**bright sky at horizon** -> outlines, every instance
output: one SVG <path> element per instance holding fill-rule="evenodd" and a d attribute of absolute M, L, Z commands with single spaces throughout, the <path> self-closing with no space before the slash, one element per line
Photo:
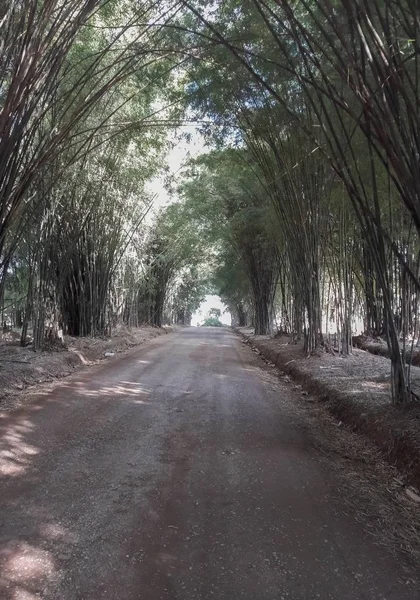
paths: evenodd
<path fill-rule="evenodd" d="M 226 305 L 223 304 L 218 296 L 214 295 L 207 295 L 204 302 L 200 306 L 197 312 L 193 315 L 191 323 L 192 326 L 197 326 L 207 317 L 208 311 L 212 308 L 217 308 L 221 310 L 221 314 L 220 321 L 224 324 L 231 325 L 231 316 L 227 309 Z"/>

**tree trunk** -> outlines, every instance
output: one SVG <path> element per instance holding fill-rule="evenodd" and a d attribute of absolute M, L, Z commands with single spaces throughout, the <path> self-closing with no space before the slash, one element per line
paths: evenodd
<path fill-rule="evenodd" d="M 255 335 L 271 335 L 272 331 L 272 306 L 270 301 L 265 297 L 260 297 L 255 299 Z"/>
<path fill-rule="evenodd" d="M 247 316 L 244 308 L 242 304 L 238 304 L 236 307 L 237 314 L 238 320 L 238 326 L 241 327 L 246 327 L 247 323 Z"/>

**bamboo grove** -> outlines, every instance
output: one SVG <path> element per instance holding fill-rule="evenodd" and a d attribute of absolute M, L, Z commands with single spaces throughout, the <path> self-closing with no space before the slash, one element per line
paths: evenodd
<path fill-rule="evenodd" d="M 179 3 L 83 0 L 23 0 L 4 4 L 1 9 L 0 85 L 0 290 L 4 327 L 10 323 L 21 329 L 21 343 L 25 345 L 30 328 L 35 349 L 59 343 L 63 333 L 75 336 L 110 334 L 113 326 L 121 322 L 133 326 L 143 322 L 161 326 L 165 299 L 171 285 L 172 301 L 169 310 L 193 312 L 189 304 L 200 302 L 202 293 L 193 299 L 177 297 L 175 288 L 193 271 L 186 262 L 192 252 L 183 251 L 191 236 L 176 216 L 176 209 L 153 210 L 154 198 L 147 185 L 159 172 L 167 143 L 166 127 L 158 125 L 174 118 L 179 102 L 177 85 L 169 88 L 182 57 L 172 50 L 165 30 L 180 8 Z M 176 245 L 168 241 L 171 236 L 177 239 Z"/>
<path fill-rule="evenodd" d="M 309 355 L 320 350 L 349 354 L 355 332 L 384 338 L 388 346 L 394 402 L 407 404 L 414 399 L 410 386 L 410 358 L 419 339 L 420 131 L 420 11 L 412 0 L 236 0 L 152 2 L 146 0 L 19 0 L 0 7 L 0 289 L 3 317 L 20 327 L 23 344 L 30 328 L 35 349 L 56 342 L 59 330 L 71 335 L 103 335 L 119 324 L 179 322 L 187 324 L 207 291 L 219 294 L 239 325 L 253 325 L 257 334 L 285 333 Z M 159 209 L 148 182 L 161 173 L 172 131 L 194 122 L 208 150 L 182 167 L 170 181 L 173 203 Z"/>

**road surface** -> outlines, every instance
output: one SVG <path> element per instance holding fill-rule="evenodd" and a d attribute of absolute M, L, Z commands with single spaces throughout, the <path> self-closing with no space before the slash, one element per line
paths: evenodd
<path fill-rule="evenodd" d="M 76 374 L 52 388 L 40 392 L 24 407 L 1 416 L 0 594 L 1 600 L 271 600 L 354 599 L 419 600 L 419 591 L 405 585 L 403 567 L 367 536 L 362 525 L 332 508 L 334 482 L 301 429 L 282 412 L 279 398 L 292 392 L 273 376 L 270 384 L 258 364 L 259 358 L 229 330 L 189 328 L 157 339 L 142 347 Z"/>

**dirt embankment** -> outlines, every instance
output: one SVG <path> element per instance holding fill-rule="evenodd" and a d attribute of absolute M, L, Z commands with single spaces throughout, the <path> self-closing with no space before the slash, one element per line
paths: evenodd
<path fill-rule="evenodd" d="M 6 399 L 14 396 L 30 386 L 47 382 L 70 375 L 78 369 L 86 365 L 93 364 L 103 359 L 111 358 L 114 354 L 119 353 L 144 343 L 158 336 L 171 332 L 170 328 L 141 327 L 132 329 L 126 328 L 118 328 L 111 338 L 65 338 L 65 348 L 57 350 L 33 352 L 30 348 L 22 348 L 16 342 L 0 344 L 0 404 Z"/>
<path fill-rule="evenodd" d="M 382 338 L 373 338 L 361 335 L 353 337 L 353 343 L 354 347 L 364 350 L 372 354 L 381 356 L 389 359 L 389 352 L 387 344 Z M 408 344 L 405 349 L 406 363 L 415 366 L 420 366 L 420 348 L 416 345 L 412 346 Z M 401 351 L 402 349 L 402 343 L 401 345 Z"/>
<path fill-rule="evenodd" d="M 403 472 L 409 483 L 420 490 L 420 404 L 414 403 L 408 408 L 392 406 L 391 399 L 390 362 L 385 358 L 357 349 L 348 357 L 334 356 L 325 352 L 309 358 L 303 356 L 301 346 L 291 343 L 287 337 L 273 339 L 266 336 L 254 336 L 251 329 L 236 329 L 253 348 L 282 371 L 286 381 L 292 377 L 305 397 L 309 392 L 324 401 L 329 411 L 339 419 L 339 426 L 347 426 L 368 436 L 377 446 L 389 462 Z M 413 387 L 416 394 L 420 396 L 420 367 L 412 367 Z M 308 396 L 308 401 L 314 400 Z"/>

